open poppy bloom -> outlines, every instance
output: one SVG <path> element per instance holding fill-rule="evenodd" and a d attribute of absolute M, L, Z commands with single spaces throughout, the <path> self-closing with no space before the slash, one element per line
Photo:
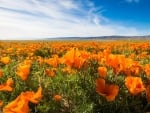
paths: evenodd
<path fill-rule="evenodd" d="M 42 98 L 43 97 L 42 92 L 42 87 L 39 87 L 36 93 L 34 93 L 34 95 L 32 99 L 37 101 L 32 102 L 34 101 L 31 101 L 32 103 L 37 104 Z"/>
<path fill-rule="evenodd" d="M 31 102 L 35 104 L 37 104 L 42 97 L 42 89 L 43 88 L 39 87 L 37 92 L 35 93 L 31 91 L 22 92 L 15 100 L 11 102 L 3 108 L 3 113 L 29 113 L 29 108 L 28 103 Z"/>
<path fill-rule="evenodd" d="M 21 96 L 18 96 L 15 100 L 11 102 L 3 108 L 3 113 L 29 113 L 29 108 L 28 104 L 29 102 L 22 97 L 24 96 L 19 95 Z"/>
<path fill-rule="evenodd" d="M 118 94 L 119 90 L 119 86 L 115 85 L 111 84 L 113 85 L 107 84 L 106 84 L 104 79 L 99 78 L 99 79 L 96 80 L 96 92 L 105 97 L 106 97 L 107 101 L 113 101 Z"/>
<path fill-rule="evenodd" d="M 22 80 L 26 80 L 30 72 L 30 64 L 31 63 L 28 62 L 24 63 L 18 66 L 16 74 L 21 77 Z"/>
<path fill-rule="evenodd" d="M 143 84 L 142 79 L 140 77 L 136 77 L 128 76 L 130 77 L 126 77 L 125 80 L 125 84 L 131 94 L 136 95 L 145 90 L 145 88 Z"/>
<path fill-rule="evenodd" d="M 31 60 L 24 60 L 24 62 L 23 62 L 17 67 L 17 71 L 16 74 L 21 77 L 22 80 L 26 80 L 30 72 L 31 62 Z"/>
<path fill-rule="evenodd" d="M 73 48 L 69 51 L 63 56 L 64 62 L 67 66 L 73 66 L 75 61 L 75 59 L 76 59 L 80 56 L 80 52 L 77 50 L 79 49 Z"/>
<path fill-rule="evenodd" d="M 35 92 L 29 91 L 28 91 L 23 94 L 26 99 L 35 104 L 36 104 L 41 100 L 42 96 L 42 88 L 40 86 L 37 91 L 38 92 L 33 93 Z"/>
<path fill-rule="evenodd" d="M 10 93 L 13 89 L 12 86 L 14 82 L 13 82 L 12 78 L 9 78 L 6 82 L 6 83 L 0 85 L 0 91 L 10 91 Z"/>

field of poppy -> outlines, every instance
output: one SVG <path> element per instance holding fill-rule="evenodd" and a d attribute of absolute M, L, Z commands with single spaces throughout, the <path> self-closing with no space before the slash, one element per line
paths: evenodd
<path fill-rule="evenodd" d="M 84 41 L 0 41 L 0 112 L 7 113 L 145 113 L 150 111 L 150 41 L 137 40 L 131 41 L 125 41 L 121 40 L 117 41 L 89 41 Z"/>

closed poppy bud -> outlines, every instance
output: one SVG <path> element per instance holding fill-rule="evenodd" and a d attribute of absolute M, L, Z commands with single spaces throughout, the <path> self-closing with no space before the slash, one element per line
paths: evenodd
<path fill-rule="evenodd" d="M 146 88 L 146 97 L 148 102 L 150 102 L 150 86 L 149 84 Z"/>
<path fill-rule="evenodd" d="M 145 67 L 145 72 L 147 76 L 150 76 L 150 64 L 146 64 Z"/>
<path fill-rule="evenodd" d="M 0 77 L 4 76 L 3 75 L 3 73 L 1 69 L 0 71 Z"/>
<path fill-rule="evenodd" d="M 54 77 L 55 75 L 55 74 L 54 70 L 50 69 L 46 69 L 45 71 L 46 75 L 51 76 L 49 77 Z"/>
<path fill-rule="evenodd" d="M 3 101 L 1 99 L 0 101 L 0 107 L 4 106 L 3 105 Z"/>
<path fill-rule="evenodd" d="M 55 101 L 59 101 L 63 98 L 59 95 L 54 95 L 54 99 Z"/>
<path fill-rule="evenodd" d="M 98 67 L 98 73 L 101 77 L 105 78 L 107 74 L 107 68 L 105 67 Z"/>

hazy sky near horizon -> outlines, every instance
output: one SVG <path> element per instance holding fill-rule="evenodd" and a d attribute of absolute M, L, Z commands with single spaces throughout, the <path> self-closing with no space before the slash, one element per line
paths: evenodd
<path fill-rule="evenodd" d="M 150 0 L 0 0 L 0 40 L 7 39 L 32 39 L 60 37 L 75 37 L 82 36 L 80 37 L 95 36 L 103 36 L 118 35 L 122 35 L 126 36 L 128 35 L 132 36 L 137 35 L 150 35 L 150 12 L 149 14 L 150 9 L 149 4 L 150 6 Z"/>

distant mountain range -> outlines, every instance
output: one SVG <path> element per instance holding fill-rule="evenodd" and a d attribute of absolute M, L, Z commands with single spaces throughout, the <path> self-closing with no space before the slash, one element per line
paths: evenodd
<path fill-rule="evenodd" d="M 102 36 L 88 37 L 62 37 L 50 38 L 46 38 L 43 40 L 110 40 L 125 39 L 150 39 L 150 35 L 144 36 L 120 36 L 116 35 L 118 36 Z"/>

